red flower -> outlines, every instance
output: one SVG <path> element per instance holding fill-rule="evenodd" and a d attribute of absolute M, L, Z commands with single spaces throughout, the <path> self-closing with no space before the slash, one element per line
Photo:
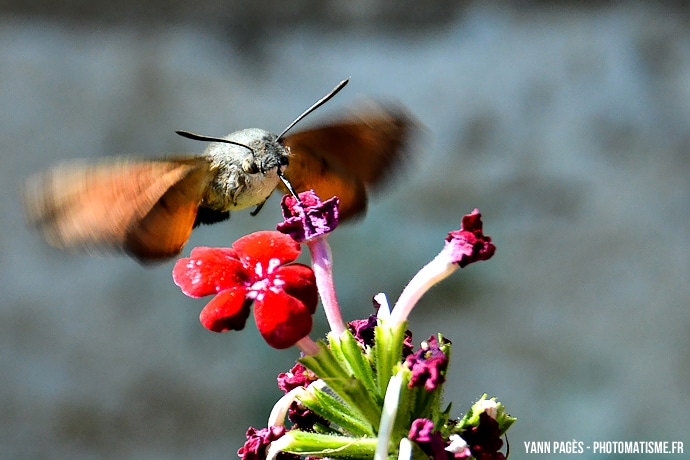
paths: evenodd
<path fill-rule="evenodd" d="M 483 234 L 481 215 L 477 209 L 474 209 L 472 213 L 464 216 L 462 219 L 461 229 L 457 231 L 451 231 L 446 238 L 446 246 L 444 250 L 449 252 L 452 256 L 454 260 L 461 268 L 477 261 L 487 260 L 493 256 L 496 249 L 490 237 Z"/>
<path fill-rule="evenodd" d="M 254 312 L 257 327 L 268 344 L 275 348 L 282 349 L 293 345 L 311 331 L 312 323 L 311 315 L 315 312 L 318 296 L 314 274 L 310 267 L 298 263 L 286 264 L 295 260 L 300 253 L 300 246 L 288 236 L 275 231 L 261 231 L 240 238 L 229 248 L 196 247 L 192 251 L 189 258 L 179 259 L 173 270 L 173 279 L 186 295 L 196 298 L 214 294 L 214 298 L 205 306 L 200 315 L 200 322 L 207 328 L 215 332 L 244 329 L 252 301 L 256 301 Z"/>

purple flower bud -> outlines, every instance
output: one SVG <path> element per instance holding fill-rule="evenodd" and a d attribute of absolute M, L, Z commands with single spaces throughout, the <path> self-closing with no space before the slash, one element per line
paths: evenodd
<path fill-rule="evenodd" d="M 461 433 L 462 438 L 466 441 L 469 446 L 473 456 L 478 460 L 506 460 L 505 454 L 497 451 L 502 448 L 503 443 L 498 422 L 486 412 L 482 412 L 479 416 L 479 425 L 469 427 Z"/>
<path fill-rule="evenodd" d="M 374 314 L 363 320 L 354 320 L 347 323 L 348 328 L 358 342 L 364 347 L 368 346 L 372 348 L 375 344 L 375 328 L 377 324 L 377 315 Z M 408 328 L 405 333 L 402 350 L 402 358 L 405 358 L 413 352 L 412 333 Z"/>
<path fill-rule="evenodd" d="M 410 440 L 421 443 L 427 443 L 431 441 L 434 425 L 432 421 L 427 419 L 420 418 L 413 421 L 408 437 Z"/>
<path fill-rule="evenodd" d="M 412 376 L 409 384 L 409 388 L 419 387 L 423 386 L 428 391 L 432 391 L 445 382 L 445 375 L 448 365 L 448 357 L 441 349 L 436 336 L 431 336 L 428 341 L 424 342 L 418 351 L 408 356 L 405 361 L 405 365 L 412 371 Z M 443 339 L 445 344 L 449 344 L 449 340 Z"/>
<path fill-rule="evenodd" d="M 277 378 L 278 382 L 278 387 L 286 393 L 297 387 L 306 387 L 311 383 L 317 379 L 316 375 L 300 363 L 298 363 L 292 367 L 290 371 L 286 373 L 280 373 Z"/>
<path fill-rule="evenodd" d="M 276 440 L 283 436 L 287 430 L 282 426 L 273 426 L 275 427 L 265 428 L 258 430 L 252 427 L 247 430 L 246 435 L 247 440 L 242 448 L 239 449 L 237 453 L 243 460 L 265 460 L 268 447 L 271 442 Z M 300 457 L 294 454 L 282 453 L 277 457 L 282 460 L 298 460 Z"/>
<path fill-rule="evenodd" d="M 377 319 L 376 315 L 370 315 L 367 319 L 361 320 L 355 320 L 348 322 L 348 328 L 358 342 L 363 346 L 368 346 L 373 347 L 375 343 L 375 328 L 377 324 Z"/>
<path fill-rule="evenodd" d="M 285 195 L 281 201 L 281 205 L 284 221 L 276 226 L 277 230 L 292 237 L 296 241 L 301 243 L 324 235 L 334 230 L 338 226 L 339 212 L 339 197 L 333 197 L 323 202 L 312 190 L 299 194 L 299 201 L 290 195 Z"/>
<path fill-rule="evenodd" d="M 448 456 L 445 450 L 445 443 L 440 431 L 434 431 L 434 423 L 430 420 L 421 418 L 413 421 L 408 437 L 411 441 L 416 442 L 425 453 L 435 460 L 446 460 Z"/>
<path fill-rule="evenodd" d="M 456 231 L 450 231 L 446 239 L 446 244 L 444 251 L 449 252 L 454 263 L 458 264 L 461 268 L 477 261 L 487 260 L 492 257 L 496 249 L 489 236 L 483 235 L 481 216 L 478 209 L 474 209 L 472 213 L 464 216 L 462 220 L 461 229 Z"/>
<path fill-rule="evenodd" d="M 317 423 L 324 426 L 329 426 L 330 422 L 306 407 L 297 400 L 292 402 L 288 411 L 288 418 L 294 425 L 293 429 L 298 429 L 304 431 L 313 431 L 314 427 Z"/>

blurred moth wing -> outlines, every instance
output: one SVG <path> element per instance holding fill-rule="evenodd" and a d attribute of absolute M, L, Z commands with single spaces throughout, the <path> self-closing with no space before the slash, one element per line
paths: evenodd
<path fill-rule="evenodd" d="M 154 160 L 115 159 L 94 164 L 79 162 L 66 163 L 30 178 L 24 191 L 25 212 L 30 225 L 38 228 L 49 243 L 59 248 L 84 247 L 88 249 L 122 251 L 142 262 L 161 260 L 172 257 L 180 252 L 190 235 L 203 194 L 213 176 L 209 161 L 200 156 L 176 159 Z"/>
<path fill-rule="evenodd" d="M 313 189 L 321 198 L 340 197 L 340 220 L 363 215 L 367 204 L 367 190 L 382 183 L 404 158 L 413 123 L 403 108 L 370 104 L 367 108 L 341 121 L 283 137 L 258 129 L 241 130 L 220 139 L 186 133 L 186 137 L 212 142 L 201 156 L 175 159 L 143 160 L 118 158 L 93 164 L 82 162 L 66 163 L 29 179 L 24 193 L 25 211 L 30 225 L 38 228 L 49 243 L 60 248 L 80 247 L 95 250 L 109 250 L 125 252 L 142 263 L 160 261 L 179 254 L 196 224 L 218 222 L 229 217 L 230 211 L 253 205 L 259 209 L 279 182 L 276 170 L 281 170 L 297 192 Z M 333 92 L 313 107 L 332 96 Z"/>
<path fill-rule="evenodd" d="M 340 199 L 340 220 L 364 215 L 367 205 L 367 190 L 379 187 L 389 178 L 392 171 L 407 159 L 410 139 L 416 124 L 408 113 L 401 107 L 370 102 L 356 110 L 350 117 L 335 123 L 286 136 L 283 141 L 291 153 L 285 175 L 296 191 L 314 190 L 323 200 L 337 195 Z"/>

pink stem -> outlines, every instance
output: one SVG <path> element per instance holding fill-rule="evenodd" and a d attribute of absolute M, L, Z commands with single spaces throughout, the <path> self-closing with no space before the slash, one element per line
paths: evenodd
<path fill-rule="evenodd" d="M 316 355 L 320 350 L 319 346 L 308 336 L 306 336 L 301 339 L 295 344 L 304 354 L 306 356 Z"/>
<path fill-rule="evenodd" d="M 338 338 L 345 330 L 345 325 L 342 318 L 336 295 L 333 278 L 332 267 L 332 260 L 330 247 L 325 237 L 319 237 L 305 243 L 311 252 L 312 263 L 318 289 L 327 319 L 332 330 Z"/>

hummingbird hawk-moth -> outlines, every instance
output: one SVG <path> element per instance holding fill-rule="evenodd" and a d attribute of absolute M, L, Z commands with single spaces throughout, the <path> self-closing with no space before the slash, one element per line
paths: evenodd
<path fill-rule="evenodd" d="M 151 159 L 117 157 L 97 162 L 67 162 L 28 179 L 24 191 L 25 212 L 30 225 L 38 229 L 49 243 L 60 248 L 80 247 L 121 251 L 143 263 L 164 260 L 179 254 L 195 226 L 226 220 L 232 211 L 254 206 L 257 212 L 277 187 L 292 193 L 313 189 L 323 200 L 335 195 L 340 198 L 340 220 L 363 214 L 367 201 L 367 188 L 382 181 L 403 156 L 414 123 L 401 107 L 377 105 L 342 120 L 290 135 L 285 135 L 298 121 L 336 94 L 349 80 L 344 80 L 337 87 L 302 114 L 279 135 L 257 128 L 240 130 L 221 138 L 202 136 L 178 130 L 184 137 L 211 142 L 202 155 Z"/>

